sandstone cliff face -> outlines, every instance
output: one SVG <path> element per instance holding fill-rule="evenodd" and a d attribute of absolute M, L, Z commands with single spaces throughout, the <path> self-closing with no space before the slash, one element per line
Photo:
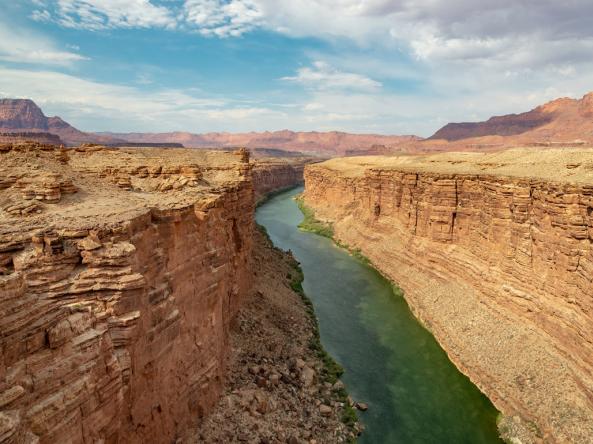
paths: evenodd
<path fill-rule="evenodd" d="M 39 107 L 33 101 L 26 99 L 0 99 L 0 128 L 21 129 L 31 129 L 48 130 L 48 124 L 47 119 Z"/>
<path fill-rule="evenodd" d="M 0 441 L 9 443 L 50 442 L 170 442 L 214 405 L 220 392 L 228 344 L 229 324 L 251 285 L 250 270 L 254 202 L 249 164 L 233 154 L 180 151 L 173 161 L 166 150 L 105 150 L 97 148 L 76 151 L 28 149 L 21 147 L 2 151 L 0 170 L 0 373 Z M 9 209 L 20 206 L 35 208 L 26 212 Z"/>
<path fill-rule="evenodd" d="M 305 164 L 309 163 L 310 159 L 295 159 L 269 160 L 258 160 L 253 170 L 253 181 L 256 201 L 261 199 L 268 193 L 302 184 L 304 180 L 303 173 Z"/>
<path fill-rule="evenodd" d="M 592 153 L 587 151 L 566 153 L 550 151 L 535 158 L 523 151 L 509 154 L 430 156 L 387 161 L 380 158 L 362 158 L 348 162 L 339 160 L 308 166 L 305 171 L 306 203 L 315 209 L 319 217 L 335 222 L 334 229 L 338 239 L 362 251 L 386 275 L 402 286 L 413 310 L 436 336 L 452 359 L 493 401 L 502 412 L 510 416 L 517 414 L 537 425 L 538 430 L 533 439 L 549 442 L 593 442 L 593 231 Z"/>

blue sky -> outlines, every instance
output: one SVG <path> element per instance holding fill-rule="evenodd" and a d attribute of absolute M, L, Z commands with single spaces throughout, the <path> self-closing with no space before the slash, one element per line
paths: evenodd
<path fill-rule="evenodd" d="M 59 115 L 84 131 L 222 131 L 237 132 L 287 129 L 429 135 L 447 122 L 483 119 L 495 114 L 523 111 L 558 96 L 580 96 L 593 89 L 593 1 L 577 0 L 561 3 L 548 0 L 65 0 L 0 0 L 0 96 L 33 98 L 48 115 Z"/>

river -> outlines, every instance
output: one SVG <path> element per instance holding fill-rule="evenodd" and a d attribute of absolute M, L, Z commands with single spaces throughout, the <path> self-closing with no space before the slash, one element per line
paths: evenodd
<path fill-rule="evenodd" d="M 291 251 L 301 264 L 305 277 L 303 288 L 313 303 L 319 324 L 322 345 L 346 369 L 342 379 L 353 399 L 369 404 L 369 411 L 358 413 L 366 429 L 358 440 L 359 444 L 382 443 L 413 444 L 480 444 L 501 443 L 496 428 L 497 411 L 486 397 L 453 365 L 432 335 L 414 318 L 405 300 L 392 290 L 392 285 L 375 270 L 337 246 L 329 239 L 299 230 L 297 226 L 303 217 L 293 198 L 303 189 L 297 188 L 277 195 L 258 208 L 256 215 L 257 222 L 265 227 L 276 247 Z"/>

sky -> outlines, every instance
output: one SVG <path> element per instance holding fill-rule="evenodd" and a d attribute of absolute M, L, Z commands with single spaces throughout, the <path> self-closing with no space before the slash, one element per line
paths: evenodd
<path fill-rule="evenodd" d="M 556 97 L 579 97 L 593 90 L 593 0 L 4 0 L 0 0 L 0 97 L 31 98 L 49 115 L 58 115 L 81 130 L 126 132 L 211 131 L 239 132 L 289 129 L 429 136 L 447 122 L 484 120 L 490 116 L 525 111 Z"/>

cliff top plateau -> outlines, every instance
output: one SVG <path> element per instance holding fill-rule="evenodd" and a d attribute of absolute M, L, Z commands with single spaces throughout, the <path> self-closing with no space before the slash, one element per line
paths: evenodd
<path fill-rule="evenodd" d="M 167 149 L 110 149 L 99 147 L 85 147 L 74 149 L 62 149 L 52 146 L 36 144 L 3 145 L 0 152 L 2 163 L 0 170 L 0 223 L 2 229 L 0 245 L 10 241 L 11 236 L 20 237 L 29 232 L 42 229 L 83 230 L 128 220 L 150 208 L 165 209 L 183 207 L 202 200 L 205 206 L 216 195 L 216 190 L 240 181 L 247 165 L 241 162 L 246 158 L 228 152 L 178 149 L 173 157 Z"/>
<path fill-rule="evenodd" d="M 356 177 L 364 175 L 365 168 L 390 168 L 406 171 L 452 174 L 508 176 L 540 179 L 573 183 L 593 183 L 593 149 L 585 148 L 554 148 L 543 150 L 535 148 L 515 148 L 502 151 L 488 153 L 466 152 L 453 152 L 418 155 L 386 156 L 365 156 L 330 159 L 320 165 L 348 176 Z"/>

